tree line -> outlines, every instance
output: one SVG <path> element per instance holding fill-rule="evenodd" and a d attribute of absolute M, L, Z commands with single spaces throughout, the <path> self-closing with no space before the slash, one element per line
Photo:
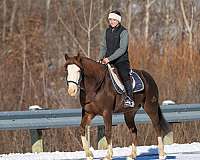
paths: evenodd
<path fill-rule="evenodd" d="M 169 99 L 173 100 L 177 103 L 199 103 L 200 87 L 200 39 L 200 1 L 196 0 L 58 0 L 1 0 L 0 5 L 0 111 L 23 110 L 27 110 L 29 105 L 38 105 L 50 108 L 64 108 L 79 107 L 78 96 L 74 98 L 70 98 L 67 94 L 66 87 L 64 80 L 65 75 L 64 66 L 64 55 L 66 52 L 69 56 L 76 55 L 78 51 L 84 56 L 90 57 L 95 60 L 98 56 L 100 42 L 102 33 L 107 26 L 107 17 L 110 10 L 118 9 L 122 14 L 122 22 L 129 32 L 129 57 L 134 68 L 147 70 L 155 79 L 160 91 L 160 104 L 164 99 Z M 1 133 L 2 138 L 0 152 L 13 152 L 16 151 L 24 152 L 31 149 L 26 147 L 30 144 L 27 131 L 18 131 Z M 59 150 L 72 150 L 80 147 L 79 143 L 75 147 L 68 143 L 67 139 L 74 138 L 77 142 L 80 142 L 78 138 L 71 135 L 77 132 L 71 129 L 65 130 L 60 131 L 54 130 L 45 132 L 48 151 Z M 147 141 L 148 134 L 145 139 L 139 144 L 145 144 Z M 124 146 L 128 141 L 124 141 L 119 143 Z M 11 139 L 8 137 L 12 137 L 16 140 L 8 143 Z M 144 128 L 143 134 L 145 135 L 148 128 Z M 189 135 L 185 140 L 196 136 Z M 181 142 L 177 135 L 176 142 Z M 123 128 L 118 127 L 119 130 L 124 129 L 124 133 L 127 131 Z M 197 126 L 195 133 L 199 132 Z M 53 135 L 58 138 L 52 139 Z M 181 132 L 181 128 L 176 129 Z M 149 132 L 149 136 L 154 134 Z M 97 132 L 94 128 L 93 133 Z"/>

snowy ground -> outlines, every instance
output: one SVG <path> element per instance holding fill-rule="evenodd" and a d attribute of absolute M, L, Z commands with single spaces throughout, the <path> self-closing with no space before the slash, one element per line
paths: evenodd
<path fill-rule="evenodd" d="M 0 160 L 75 160 L 79 159 L 83 160 L 85 159 L 85 155 L 83 151 L 78 151 L 76 152 L 55 152 L 49 153 L 45 152 L 41 153 L 34 153 L 18 154 L 20 153 L 6 154 L 0 155 Z M 176 159 L 177 160 L 200 160 L 200 143 L 194 142 L 196 143 L 188 144 L 180 144 L 166 145 L 165 147 L 165 151 L 167 154 L 166 160 L 172 160 Z M 138 148 L 137 146 L 138 155 L 137 160 L 157 160 L 158 158 L 158 151 L 156 146 L 139 146 Z M 130 154 L 131 149 L 128 147 L 124 148 L 114 148 L 114 155 L 113 160 L 125 160 L 125 157 Z M 97 150 L 93 152 L 94 154 L 94 159 L 96 160 L 100 160 L 106 153 L 106 151 L 102 150 Z"/>

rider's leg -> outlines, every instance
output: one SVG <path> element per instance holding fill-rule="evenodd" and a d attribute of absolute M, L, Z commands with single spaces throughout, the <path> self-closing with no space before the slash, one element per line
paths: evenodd
<path fill-rule="evenodd" d="M 124 86 L 126 91 L 127 96 L 126 96 L 125 100 L 124 104 L 125 102 L 125 106 L 134 107 L 133 94 L 133 89 L 131 80 L 128 80 L 124 82 Z"/>
<path fill-rule="evenodd" d="M 134 107 L 133 94 L 132 89 L 133 91 L 132 83 L 130 79 L 130 75 L 129 74 L 130 70 L 130 66 L 128 61 L 122 61 L 124 62 L 120 62 L 116 64 L 115 65 L 115 66 L 117 69 L 121 79 L 124 85 L 126 93 L 125 104 L 125 106 L 132 107 Z"/>

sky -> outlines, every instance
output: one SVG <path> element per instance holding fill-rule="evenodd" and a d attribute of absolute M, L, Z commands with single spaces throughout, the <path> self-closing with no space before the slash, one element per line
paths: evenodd
<path fill-rule="evenodd" d="M 24 154 L 20 153 L 16 153 L 4 154 L 0 155 L 0 160 L 83 160 L 86 158 L 84 153 L 83 151 L 69 152 L 60 152 L 56 152 L 31 153 L 26 153 Z M 200 142 L 193 142 L 195 143 L 187 144 L 179 144 L 165 145 L 165 151 L 167 155 L 166 160 L 200 160 Z M 157 146 L 153 145 L 151 146 L 138 146 L 137 149 L 137 153 L 138 155 L 136 160 L 158 160 L 158 154 Z M 114 154 L 113 156 L 113 160 L 123 160 L 127 159 L 125 157 L 129 155 L 132 148 L 128 147 L 123 147 L 125 148 L 114 148 L 113 150 Z M 103 156 L 107 155 L 105 150 L 93 150 L 94 156 L 94 160 L 100 160 Z"/>

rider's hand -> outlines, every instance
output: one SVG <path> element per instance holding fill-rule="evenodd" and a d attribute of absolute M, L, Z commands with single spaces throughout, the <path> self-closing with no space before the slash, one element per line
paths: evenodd
<path fill-rule="evenodd" d="M 102 62 L 103 58 L 102 59 L 98 59 L 95 61 L 102 64 Z"/>
<path fill-rule="evenodd" d="M 109 63 L 109 59 L 108 58 L 104 58 L 101 63 L 104 64 L 108 64 Z"/>

